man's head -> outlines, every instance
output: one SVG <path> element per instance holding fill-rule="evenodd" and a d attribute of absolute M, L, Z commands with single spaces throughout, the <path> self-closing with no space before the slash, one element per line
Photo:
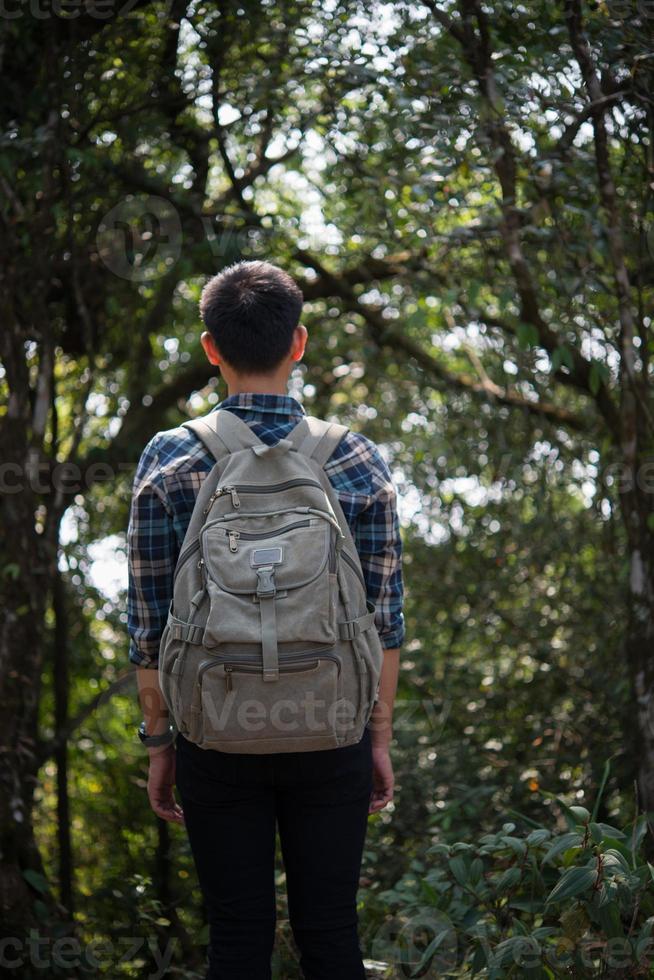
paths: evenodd
<path fill-rule="evenodd" d="M 202 344 L 211 363 L 219 365 L 228 383 L 231 375 L 245 377 L 287 375 L 293 362 L 301 359 L 306 341 L 307 331 L 299 322 L 303 299 L 302 292 L 290 275 L 272 264 L 261 261 L 245 261 L 230 266 L 214 277 L 204 287 L 200 302 L 200 314 L 207 329 L 202 335 Z"/>

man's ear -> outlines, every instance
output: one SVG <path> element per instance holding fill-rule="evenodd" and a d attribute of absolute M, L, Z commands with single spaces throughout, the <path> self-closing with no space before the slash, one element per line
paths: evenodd
<path fill-rule="evenodd" d="M 299 324 L 295 329 L 293 342 L 291 352 L 291 358 L 295 361 L 300 361 L 304 353 L 308 337 L 308 332 L 306 328 L 303 324 Z"/>
<path fill-rule="evenodd" d="M 222 360 L 222 357 L 216 345 L 212 335 L 209 331 L 203 331 L 200 338 L 202 346 L 209 361 L 212 365 L 219 366 Z"/>

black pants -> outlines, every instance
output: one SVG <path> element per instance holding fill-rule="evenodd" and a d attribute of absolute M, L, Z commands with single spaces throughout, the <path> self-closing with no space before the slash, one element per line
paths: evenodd
<path fill-rule="evenodd" d="M 357 932 L 356 897 L 372 782 L 371 732 L 367 728 L 362 739 L 355 745 L 321 751 L 256 755 L 233 754 L 201 749 L 180 735 L 176 738 L 177 787 L 210 926 L 209 969 L 206 980 L 269 980 L 275 929 L 275 894 L 274 879 L 275 833 L 278 825 L 287 884 L 289 917 L 305 980 L 365 980 Z"/>

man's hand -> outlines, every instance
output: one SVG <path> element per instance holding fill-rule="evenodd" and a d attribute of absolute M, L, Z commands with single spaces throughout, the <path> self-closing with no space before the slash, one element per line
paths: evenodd
<path fill-rule="evenodd" d="M 167 821 L 183 824 L 184 818 L 182 809 L 175 801 L 173 789 L 175 782 L 175 747 L 171 745 L 161 749 L 152 749 L 149 754 L 149 770 L 147 786 L 148 797 L 152 808 L 157 816 Z"/>
<path fill-rule="evenodd" d="M 392 730 L 393 708 L 397 685 L 399 666 L 399 648 L 389 648 L 384 650 L 384 658 L 379 683 L 378 698 L 373 708 L 369 722 L 372 744 L 373 772 L 373 787 L 370 800 L 369 813 L 373 813 L 384 808 L 393 799 L 394 785 L 394 777 L 390 754 L 390 743 L 392 739 Z"/>
<path fill-rule="evenodd" d="M 156 815 L 167 821 L 183 824 L 184 820 L 182 808 L 175 802 L 173 790 L 175 783 L 175 748 L 173 744 L 148 749 L 149 759 L 149 772 L 147 786 L 148 797 L 152 808 Z M 147 668 L 137 668 L 137 682 L 146 731 L 149 735 L 159 735 L 167 732 L 169 728 L 168 710 L 161 691 L 157 669 Z"/>
<path fill-rule="evenodd" d="M 393 799 L 394 781 L 394 775 L 388 746 L 372 746 L 373 767 L 373 788 L 368 812 L 370 814 L 382 809 Z"/>

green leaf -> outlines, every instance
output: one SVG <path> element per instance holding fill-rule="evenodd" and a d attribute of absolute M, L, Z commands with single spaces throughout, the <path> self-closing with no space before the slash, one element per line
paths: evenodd
<path fill-rule="evenodd" d="M 469 871 L 469 879 L 472 884 L 476 884 L 481 880 L 484 866 L 483 861 L 479 858 L 475 858 L 471 863 Z"/>
<path fill-rule="evenodd" d="M 509 809 L 506 813 L 521 820 L 529 826 L 539 831 L 545 830 L 542 824 L 523 814 L 513 809 Z M 547 831 L 548 835 L 549 831 Z"/>
<path fill-rule="evenodd" d="M 481 943 L 476 946 L 471 965 L 474 974 L 481 972 L 487 966 L 487 955 L 486 950 Z"/>
<path fill-rule="evenodd" d="M 456 881 L 462 886 L 468 884 L 468 871 L 465 863 L 462 857 L 456 856 L 451 858 L 449 862 L 450 869 Z"/>
<path fill-rule="evenodd" d="M 628 862 L 622 853 L 617 850 L 612 848 L 608 848 L 603 853 L 603 859 L 605 867 L 615 868 L 619 868 L 621 872 L 629 874 L 630 868 Z"/>
<path fill-rule="evenodd" d="M 38 899 L 33 902 L 33 910 L 38 920 L 39 921 L 44 923 L 48 921 L 49 917 L 49 910 L 47 905 L 42 900 Z"/>
<path fill-rule="evenodd" d="M 589 923 L 588 915 L 583 907 L 576 904 L 574 906 L 565 910 L 561 915 L 561 924 L 564 936 L 574 942 L 577 942 L 587 930 Z"/>
<path fill-rule="evenodd" d="M 579 854 L 583 853 L 585 849 L 580 846 L 575 846 L 577 847 L 570 848 L 564 852 L 563 857 L 562 863 L 564 867 L 568 867 L 572 865 L 575 861 Z"/>
<path fill-rule="evenodd" d="M 560 880 L 554 888 L 546 900 L 546 906 L 554 902 L 560 902 L 566 899 L 579 895 L 588 890 L 597 881 L 597 872 L 594 867 L 576 868 L 567 869 L 563 874 Z"/>
<path fill-rule="evenodd" d="M 645 922 L 641 928 L 635 948 L 635 957 L 638 962 L 650 946 L 652 929 L 654 926 L 654 917 L 650 916 Z"/>
<path fill-rule="evenodd" d="M 603 836 L 601 828 L 597 823 L 591 821 L 589 824 L 589 828 L 591 835 L 592 840 L 596 843 L 600 843 L 603 839 Z"/>
<path fill-rule="evenodd" d="M 537 942 L 533 937 L 527 936 L 512 936 L 499 943 L 495 948 L 492 955 L 492 965 L 504 968 L 513 963 L 519 964 L 523 955 L 528 952 L 530 960 L 534 957 L 534 953 L 538 951 L 539 947 Z"/>
<path fill-rule="evenodd" d="M 538 331 L 534 325 L 520 322 L 517 326 L 517 335 L 519 346 L 525 350 L 538 345 L 539 339 Z"/>
<path fill-rule="evenodd" d="M 594 359 L 591 364 L 589 375 L 589 386 L 592 394 L 596 395 L 601 386 L 608 384 L 610 377 L 610 373 L 607 365 Z"/>
<path fill-rule="evenodd" d="M 563 365 L 571 371 L 574 371 L 574 359 L 571 351 L 565 344 L 561 344 L 551 353 L 551 361 L 552 369 L 555 373 Z"/>
<path fill-rule="evenodd" d="M 597 914 L 601 927 L 609 938 L 624 938 L 624 932 L 620 912 L 617 902 L 612 902 L 598 907 Z"/>
<path fill-rule="evenodd" d="M 627 835 L 618 829 L 604 823 L 597 823 L 602 832 L 603 838 L 610 837 L 620 840 L 620 839 L 627 840 Z"/>
<path fill-rule="evenodd" d="M 542 844 L 551 838 L 551 832 L 545 828 L 534 830 L 527 836 L 526 841 L 527 844 L 536 846 Z"/>
<path fill-rule="evenodd" d="M 40 873 L 30 869 L 28 869 L 23 871 L 23 877 L 31 887 L 43 894 L 47 893 L 49 890 L 49 884 L 46 878 Z"/>
<path fill-rule="evenodd" d="M 647 817 L 642 813 L 637 819 L 636 823 L 629 842 L 633 861 L 633 867 L 636 868 L 636 856 L 648 828 Z"/>
<path fill-rule="evenodd" d="M 499 893 L 508 891 L 517 885 L 521 877 L 521 872 L 520 868 L 514 866 L 506 869 L 494 883 L 495 888 Z"/>
<path fill-rule="evenodd" d="M 570 848 L 581 845 L 583 841 L 583 837 L 577 832 L 569 832 L 562 835 L 557 839 L 553 843 L 547 851 L 542 861 L 543 865 L 551 862 Z"/>
<path fill-rule="evenodd" d="M 591 819 L 596 822 L 601 801 L 603 797 L 604 790 L 610 774 L 610 765 L 613 755 L 606 760 L 604 767 L 602 779 L 593 809 Z"/>
<path fill-rule="evenodd" d="M 434 937 L 425 950 L 420 961 L 414 970 L 410 973 L 410 977 L 418 978 L 424 974 L 425 970 L 430 963 L 437 949 L 450 934 L 451 930 L 447 928 Z"/>
<path fill-rule="evenodd" d="M 579 806 L 571 806 L 570 810 L 578 820 L 580 824 L 587 825 L 590 819 L 590 813 L 586 808 Z"/>
<path fill-rule="evenodd" d="M 527 850 L 527 846 L 523 840 L 512 836 L 502 836 L 502 840 L 516 855 L 521 857 L 525 855 Z"/>
<path fill-rule="evenodd" d="M 589 386 L 592 394 L 596 395 L 600 388 L 602 383 L 601 375 L 598 367 L 597 362 L 593 361 L 590 368 L 589 375 Z"/>

